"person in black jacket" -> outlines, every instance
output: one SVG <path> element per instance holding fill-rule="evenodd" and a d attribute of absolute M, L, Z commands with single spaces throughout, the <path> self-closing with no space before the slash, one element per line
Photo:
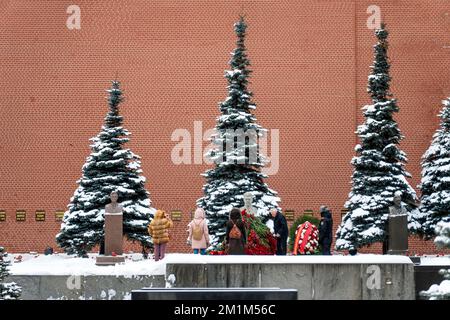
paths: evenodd
<path fill-rule="evenodd" d="M 288 231 L 288 227 L 287 222 L 284 216 L 276 209 L 272 209 L 271 214 L 274 219 L 274 230 L 275 236 L 277 239 L 277 250 L 276 254 L 279 255 L 286 255 L 287 253 L 287 245 Z"/>
<path fill-rule="evenodd" d="M 242 220 L 242 216 L 240 210 L 236 208 L 233 208 L 230 213 L 230 219 L 226 225 L 226 241 L 228 245 L 228 255 L 245 255 L 245 245 L 247 241 L 247 236 L 245 226 Z M 237 228 L 238 228 L 241 234 L 240 240 L 229 236 L 235 224 Z"/>
<path fill-rule="evenodd" d="M 332 233 L 333 221 L 331 212 L 327 206 L 321 206 L 320 210 L 321 220 L 319 226 L 319 243 L 322 247 L 322 255 L 331 255 L 331 253 Z"/>

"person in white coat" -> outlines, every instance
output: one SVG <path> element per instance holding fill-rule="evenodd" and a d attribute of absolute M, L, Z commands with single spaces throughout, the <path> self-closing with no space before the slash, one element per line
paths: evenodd
<path fill-rule="evenodd" d="M 210 241 L 209 232 L 204 210 L 201 208 L 197 208 L 194 215 L 194 219 L 189 223 L 188 228 L 188 233 L 189 233 L 188 237 L 187 242 L 192 248 L 195 255 L 199 253 L 202 255 L 206 255 L 206 249 L 210 246 Z"/>

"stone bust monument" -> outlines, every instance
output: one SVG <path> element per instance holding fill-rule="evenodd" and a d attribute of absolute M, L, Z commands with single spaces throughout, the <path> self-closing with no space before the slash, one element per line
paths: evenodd
<path fill-rule="evenodd" d="M 118 193 L 114 190 L 110 195 L 111 202 L 105 206 L 105 214 L 104 237 L 100 245 L 100 254 L 96 260 L 96 265 L 113 265 L 117 263 L 121 263 L 125 261 L 124 257 L 122 256 L 123 252 L 123 214 L 122 216 L 123 206 L 118 201 Z"/>
<path fill-rule="evenodd" d="M 105 207 L 105 214 L 122 214 L 123 208 L 123 207 L 120 203 L 116 202 L 118 201 L 118 194 L 116 191 L 112 191 L 114 192 L 111 192 L 110 197 L 111 203 L 107 204 Z"/>
<path fill-rule="evenodd" d="M 396 192 L 394 195 L 393 199 L 393 203 L 394 205 L 389 207 L 389 215 L 392 216 L 407 215 L 408 213 L 405 207 L 403 206 L 401 196 L 402 196 L 401 192 Z"/>
<path fill-rule="evenodd" d="M 383 253 L 398 255 L 403 255 L 407 254 L 408 250 L 408 236 L 407 219 L 408 213 L 407 208 L 403 205 L 402 200 L 402 193 L 398 191 L 394 194 L 393 201 L 393 206 L 389 206 L 389 215 L 387 223 L 387 236 L 383 244 Z"/>
<path fill-rule="evenodd" d="M 244 207 L 240 208 L 241 212 L 245 209 L 246 213 L 255 215 L 257 214 L 257 210 L 256 208 L 252 206 L 253 199 L 253 195 L 249 192 L 245 192 L 243 196 L 244 202 Z"/>

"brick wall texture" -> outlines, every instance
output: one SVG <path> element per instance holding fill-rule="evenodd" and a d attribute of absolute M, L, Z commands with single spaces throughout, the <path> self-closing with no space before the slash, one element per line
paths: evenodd
<path fill-rule="evenodd" d="M 260 124 L 266 128 L 280 130 L 279 172 L 266 180 L 269 186 L 280 193 L 282 208 L 295 210 L 296 216 L 311 208 L 317 214 L 320 204 L 328 204 L 333 211 L 336 229 L 341 219 L 340 214 L 350 189 L 351 161 L 357 140 L 354 130 L 363 120 L 361 107 L 370 102 L 366 92 L 367 78 L 372 60 L 373 31 L 367 28 L 367 9 L 374 1 L 356 0 L 254 0 L 250 1 L 166 0 L 94 1 L 72 0 L 0 0 L 0 57 L 0 210 L 6 210 L 7 220 L 0 223 L 0 243 L 11 252 L 43 251 L 46 245 L 57 247 L 54 238 L 61 224 L 54 219 L 54 211 L 65 209 L 77 185 L 82 166 L 90 152 L 88 139 L 99 133 L 107 108 L 105 90 L 117 73 L 126 97 L 121 109 L 126 127 L 132 134 L 128 147 L 142 158 L 142 166 L 154 206 L 169 211 L 179 208 L 183 213 L 182 221 L 175 222 L 174 237 L 168 248 L 172 252 L 186 252 L 186 227 L 196 200 L 201 196 L 204 179 L 200 175 L 209 166 L 204 164 L 173 165 L 170 152 L 176 143 L 170 140 L 173 130 L 184 128 L 193 133 L 194 121 L 202 121 L 204 130 L 213 127 L 218 113 L 217 103 L 226 97 L 226 82 L 222 75 L 235 43 L 233 25 L 241 12 L 245 13 L 249 25 L 247 43 L 253 71 L 251 86 L 257 106 L 256 115 Z M 378 0 L 377 4 L 390 32 L 390 49 L 392 88 L 401 110 L 396 119 L 405 137 L 400 147 L 409 155 L 408 171 L 414 176 L 409 181 L 415 188 L 420 180 L 420 157 L 426 149 L 437 126 L 441 100 L 450 94 L 450 3 L 445 0 Z M 69 30 L 66 25 L 68 7 L 75 4 L 81 8 L 81 30 Z M 410 253 L 437 253 L 434 243 L 410 238 Z M 35 222 L 34 213 L 38 208 L 47 211 L 46 222 Z M 16 209 L 27 210 L 27 222 L 15 222 Z M 374 245 L 365 252 L 381 252 L 381 246 Z M 127 250 L 138 250 L 131 244 L 126 244 Z"/>

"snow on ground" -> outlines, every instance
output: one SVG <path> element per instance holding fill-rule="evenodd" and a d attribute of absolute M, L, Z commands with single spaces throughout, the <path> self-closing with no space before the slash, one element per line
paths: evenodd
<path fill-rule="evenodd" d="M 118 264 L 114 266 L 99 266 L 95 265 L 96 254 L 89 254 L 89 258 L 80 258 L 63 254 L 44 255 L 36 254 L 9 254 L 12 263 L 9 272 L 13 275 L 79 275 L 83 276 L 94 275 L 107 275 L 131 277 L 135 275 L 165 275 L 166 269 L 166 263 L 198 263 L 205 264 L 209 263 L 240 264 L 283 264 L 287 263 L 298 264 L 403 264 L 411 264 L 409 257 L 402 256 L 367 254 L 358 254 L 354 256 L 345 255 L 323 256 L 319 255 L 313 256 L 205 256 L 189 254 L 168 254 L 164 260 L 156 262 L 152 259 L 143 260 L 141 254 L 124 254 L 126 260 L 124 264 Z M 421 257 L 421 265 L 431 265 L 450 266 L 450 256 L 437 257 L 432 255 L 427 257 Z M 22 262 L 17 262 L 20 255 Z"/>
<path fill-rule="evenodd" d="M 435 257 L 429 256 L 427 257 L 421 257 L 420 263 L 421 265 L 425 265 L 434 266 L 432 265 L 439 266 L 450 266 L 450 256 L 445 256 L 439 257 L 433 256 Z"/>
<path fill-rule="evenodd" d="M 431 300 L 445 299 L 449 299 L 450 297 L 450 280 L 443 280 L 439 285 L 437 284 L 432 285 L 429 289 L 423 293 Z"/>
<path fill-rule="evenodd" d="M 134 275 L 165 275 L 165 261 L 160 261 L 156 262 L 150 259 L 143 260 L 141 254 L 128 254 L 124 255 L 126 259 L 125 264 L 118 264 L 114 266 L 99 266 L 95 265 L 95 259 L 98 254 L 89 254 L 89 258 L 80 258 L 64 254 L 42 255 L 21 254 L 22 258 L 22 262 L 18 262 L 17 258 L 20 254 L 11 254 L 14 262 L 10 268 L 11 275 L 79 275 L 83 276 L 94 275 L 110 275 L 130 277 Z"/>
<path fill-rule="evenodd" d="M 388 255 L 364 254 L 360 254 L 353 256 L 336 255 L 332 256 L 313 255 L 309 256 L 248 256 L 237 255 L 233 256 L 204 256 L 188 254 L 170 254 L 165 259 L 165 263 L 200 263 L 205 264 L 209 263 L 238 264 L 413 264 L 409 257 L 404 256 Z"/>

